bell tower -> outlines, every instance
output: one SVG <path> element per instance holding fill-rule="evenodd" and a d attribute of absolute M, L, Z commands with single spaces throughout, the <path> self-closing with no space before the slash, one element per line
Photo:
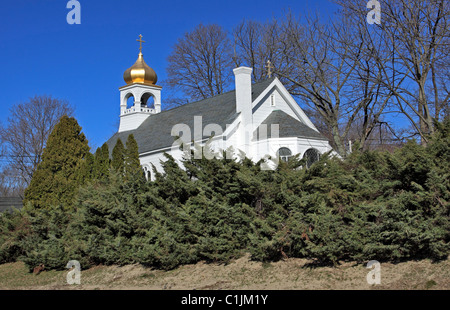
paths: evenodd
<path fill-rule="evenodd" d="M 157 80 L 157 76 L 154 70 L 145 63 L 142 52 L 142 43 L 146 43 L 142 39 L 142 35 L 139 35 L 140 51 L 137 60 L 134 65 L 125 71 L 123 77 L 127 85 L 120 87 L 120 124 L 118 132 L 133 130 L 137 128 L 149 117 L 153 114 L 160 113 L 161 111 L 161 86 L 156 85 Z M 134 98 L 132 106 L 127 106 L 127 103 L 130 97 Z"/>

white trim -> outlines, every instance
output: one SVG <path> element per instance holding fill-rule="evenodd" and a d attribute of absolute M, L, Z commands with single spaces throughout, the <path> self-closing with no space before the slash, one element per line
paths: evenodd
<path fill-rule="evenodd" d="M 304 112 L 292 96 L 287 90 L 277 77 L 276 77 L 272 83 L 253 101 L 252 105 L 252 109 L 257 106 L 257 105 L 268 93 L 272 91 L 273 87 L 277 89 L 282 97 L 299 119 L 301 121 L 309 127 L 318 132 L 318 130 Z"/>

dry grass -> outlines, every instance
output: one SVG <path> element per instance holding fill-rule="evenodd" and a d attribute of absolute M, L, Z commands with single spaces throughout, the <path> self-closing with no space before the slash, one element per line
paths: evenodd
<path fill-rule="evenodd" d="M 397 264 L 381 263 L 381 285 L 369 285 L 366 280 L 366 276 L 369 271 L 364 265 L 351 263 L 344 263 L 337 267 L 324 267 L 310 268 L 310 261 L 302 259 L 290 259 L 273 263 L 265 263 L 250 261 L 247 255 L 227 265 L 198 263 L 193 265 L 186 265 L 170 271 L 153 270 L 139 265 L 115 266 L 98 266 L 87 270 L 83 270 L 81 276 L 81 285 L 70 285 L 66 284 L 67 271 L 45 271 L 37 275 L 28 272 L 23 263 L 16 263 L 0 265 L 0 289 L 47 289 L 51 290 L 66 289 L 96 289 L 109 290 L 124 289 L 139 290 L 144 289 L 161 290 L 165 289 L 176 290 L 216 290 L 220 289 L 239 290 L 299 290 L 332 289 L 345 290 L 349 289 L 364 290 L 378 289 L 385 290 L 418 290 L 431 289 L 446 290 L 450 289 L 450 260 L 432 264 L 431 260 L 414 261 Z"/>

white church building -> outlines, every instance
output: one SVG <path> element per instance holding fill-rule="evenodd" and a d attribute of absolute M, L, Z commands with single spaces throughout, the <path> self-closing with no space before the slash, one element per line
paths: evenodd
<path fill-rule="evenodd" d="M 152 179 L 152 164 L 158 171 L 162 170 L 161 161 L 166 160 L 164 153 L 168 153 L 179 162 L 186 154 L 180 147 L 180 142 L 184 147 L 192 145 L 192 141 L 202 146 L 209 141 L 210 147 L 218 154 L 227 149 L 233 156 L 244 155 L 256 162 L 262 159 L 272 158 L 268 165 L 273 168 L 274 159 L 288 160 L 290 156 L 298 154 L 302 157 L 307 157 L 309 163 L 315 162 L 321 154 L 332 150 L 327 139 L 320 133 L 277 77 L 269 77 L 264 81 L 252 84 L 251 76 L 252 68 L 242 67 L 233 69 L 236 89 L 207 99 L 189 103 L 167 110 L 162 110 L 162 87 L 157 85 L 157 74 L 144 62 L 141 45 L 141 51 L 135 64 L 124 72 L 125 86 L 120 87 L 120 123 L 118 131 L 107 142 L 111 152 L 119 138 L 124 144 L 129 134 L 133 134 L 138 144 L 140 160 L 147 177 Z M 126 106 L 131 97 L 133 106 Z"/>

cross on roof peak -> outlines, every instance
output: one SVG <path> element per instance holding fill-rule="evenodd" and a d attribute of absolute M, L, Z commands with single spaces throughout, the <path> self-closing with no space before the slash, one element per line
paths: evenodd
<path fill-rule="evenodd" d="M 135 41 L 140 42 L 140 53 L 142 53 L 142 43 L 144 43 L 147 41 L 143 41 L 142 38 L 143 37 L 140 33 L 139 38 L 140 39 Z"/>
<path fill-rule="evenodd" d="M 264 67 L 267 68 L 267 75 L 270 79 L 273 73 L 272 69 L 274 69 L 274 67 L 269 59 L 268 61 L 267 59 L 267 65 Z"/>

